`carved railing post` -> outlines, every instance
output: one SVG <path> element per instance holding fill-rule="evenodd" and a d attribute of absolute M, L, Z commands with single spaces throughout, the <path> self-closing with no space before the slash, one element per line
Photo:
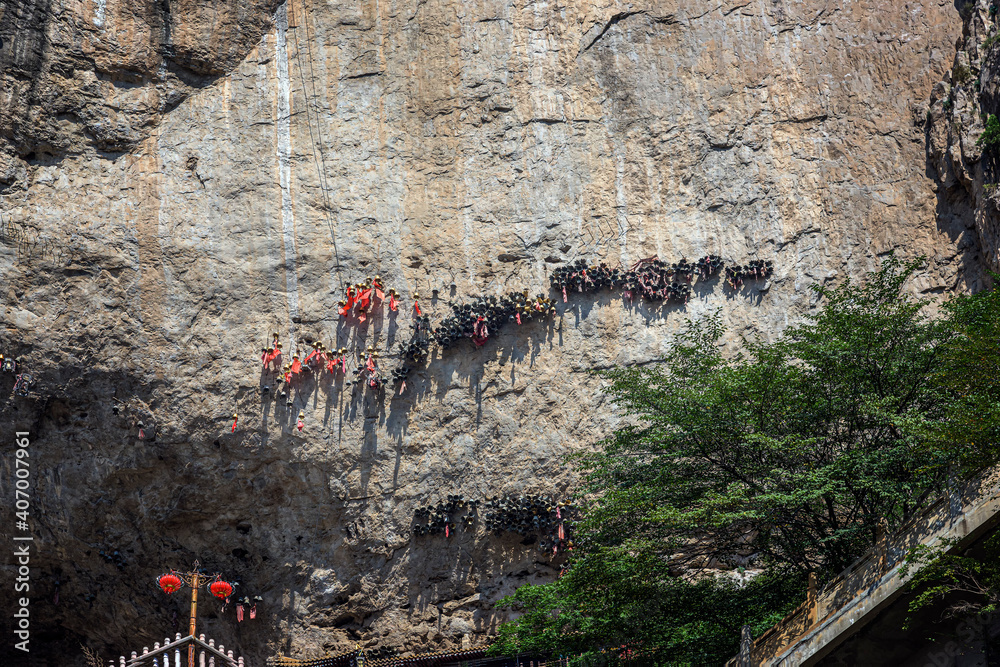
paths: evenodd
<path fill-rule="evenodd" d="M 876 538 L 877 542 L 876 546 L 878 569 L 877 573 L 879 577 L 886 571 L 887 565 L 889 527 L 885 517 L 881 517 L 876 528 Z"/>
<path fill-rule="evenodd" d="M 808 627 L 811 628 L 818 622 L 818 605 L 817 582 L 816 574 L 813 572 L 809 572 L 808 577 L 808 583 L 807 598 L 809 606 L 808 619 Z"/>
<path fill-rule="evenodd" d="M 749 625 L 744 625 L 741 630 L 740 649 L 737 663 L 738 667 L 754 667 L 751 661 L 752 660 L 753 638 L 751 629 Z"/>

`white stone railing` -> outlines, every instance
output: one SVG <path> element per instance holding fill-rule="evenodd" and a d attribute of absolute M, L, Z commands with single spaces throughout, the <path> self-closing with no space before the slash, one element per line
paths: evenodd
<path fill-rule="evenodd" d="M 234 656 L 233 650 L 226 651 L 223 645 L 215 646 L 214 640 L 205 640 L 204 633 L 197 638 L 193 636 L 182 637 L 178 632 L 175 639 L 165 638 L 163 644 L 155 643 L 152 650 L 144 646 L 141 655 L 134 651 L 129 659 L 122 655 L 117 662 L 111 660 L 110 667 L 186 667 L 188 663 L 188 655 L 193 645 L 196 667 L 246 667 L 243 658 Z"/>

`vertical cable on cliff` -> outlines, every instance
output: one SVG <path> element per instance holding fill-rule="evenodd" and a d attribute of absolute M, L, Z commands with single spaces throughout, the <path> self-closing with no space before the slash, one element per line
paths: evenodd
<path fill-rule="evenodd" d="M 330 230 L 339 285 L 342 291 L 345 287 L 341 272 L 339 253 L 336 239 L 335 228 L 330 217 L 330 212 L 332 208 L 325 159 L 323 155 L 323 147 L 325 143 L 322 130 L 322 118 L 316 109 L 316 135 L 318 135 L 318 143 L 313 133 L 312 124 L 310 114 L 310 107 L 318 102 L 319 96 L 316 91 L 316 82 L 311 45 L 314 40 L 309 33 L 309 29 L 307 13 L 303 7 L 301 19 L 302 25 L 306 32 L 306 51 L 313 91 L 312 95 L 313 99 L 310 103 L 305 74 L 302 64 L 301 52 L 297 32 L 292 32 L 295 45 L 305 105 L 306 119 L 310 134 L 310 143 L 320 185 L 323 195 L 325 209 L 324 214 Z M 289 7 L 293 0 L 288 0 Z"/>

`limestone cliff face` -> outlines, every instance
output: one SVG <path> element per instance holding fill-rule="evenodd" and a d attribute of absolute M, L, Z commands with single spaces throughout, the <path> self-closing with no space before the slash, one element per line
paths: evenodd
<path fill-rule="evenodd" d="M 204 87 L 239 63 L 271 24 L 271 14 L 278 0 L 226 0 L 210 3 L 187 0 L 28 0 L 0 6 L 0 37 L 4 39 L 2 80 L 4 94 L 0 104 L 0 183 L 7 185 L 26 178 L 33 165 L 50 164 L 68 155 L 98 154 L 110 160 L 133 148 L 173 109 L 194 91 Z"/>
<path fill-rule="evenodd" d="M 997 47 L 998 20 L 996 3 L 985 0 L 970 1 L 961 3 L 963 30 L 951 69 L 942 80 L 934 86 L 927 111 L 929 156 L 944 190 L 942 194 L 951 204 L 952 209 L 966 211 L 965 216 L 975 227 L 985 264 L 993 271 L 1000 271 L 1000 201 L 996 184 L 1000 179 L 1000 154 L 995 150 L 984 150 L 979 141 L 987 115 L 1000 113 L 1000 51 Z"/>
<path fill-rule="evenodd" d="M 454 538 L 412 536 L 413 510 L 461 492 L 466 498 L 571 491 L 563 455 L 592 444 L 618 422 L 590 369 L 656 360 L 682 322 L 720 309 L 733 335 L 773 337 L 813 305 L 808 284 L 861 275 L 888 251 L 928 256 L 930 267 L 913 288 L 926 293 L 976 287 L 983 277 L 972 213 L 939 190 L 927 161 L 927 100 L 952 63 L 962 20 L 951 3 L 934 0 L 816 0 L 596 2 L 320 1 L 229 3 L 38 0 L 7 7 L 2 20 L 4 84 L 0 128 L 4 151 L 0 285 L 4 296 L 2 352 L 19 354 L 36 381 L 29 397 L 4 399 L 0 413 L 4 443 L 19 429 L 32 432 L 35 622 L 52 653 L 71 651 L 83 637 L 109 654 L 150 644 L 183 623 L 185 605 L 154 590 L 153 575 L 194 561 L 242 580 L 241 592 L 264 597 L 259 619 L 245 624 L 207 604 L 204 631 L 256 659 L 279 652 L 321 654 L 362 643 L 410 650 L 483 643 L 502 618 L 490 605 L 521 583 L 551 579 L 560 565 L 517 538 L 460 530 Z M 573 295 L 552 321 L 505 329 L 480 350 L 436 351 L 400 394 L 377 395 L 341 382 L 300 387 L 292 407 L 260 397 L 260 349 L 272 331 L 301 350 L 301 339 L 393 351 L 409 334 L 411 293 L 435 322 L 448 313 L 446 300 L 523 288 L 548 292 L 547 275 L 562 263 L 583 257 L 624 264 L 655 255 L 671 261 L 712 253 L 734 261 L 774 259 L 774 280 L 734 292 L 713 281 L 698 284 L 687 305 L 651 309 L 605 294 L 594 301 Z M 359 325 L 340 322 L 335 307 L 344 286 L 378 273 L 406 296 L 402 311 Z M 99 556 L 109 550 L 122 553 L 118 567 Z M 10 495 L 9 459 L 0 490 Z M 5 398 L 14 379 L 0 375 Z M 293 428 L 300 409 L 307 427 Z"/>

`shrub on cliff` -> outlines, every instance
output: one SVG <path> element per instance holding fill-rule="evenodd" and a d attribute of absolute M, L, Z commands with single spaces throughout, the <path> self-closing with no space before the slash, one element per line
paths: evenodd
<path fill-rule="evenodd" d="M 659 664 L 720 664 L 736 652 L 741 625 L 750 624 L 758 633 L 803 600 L 807 572 L 830 578 L 872 546 L 881 526 L 896 527 L 934 502 L 946 483 L 955 476 L 997 461 L 998 350 L 995 337 L 1000 308 L 996 292 L 956 299 L 935 319 L 926 314 L 928 302 L 906 295 L 903 286 L 919 265 L 890 258 L 862 284 L 848 281 L 836 288 L 814 287 L 822 306 L 805 324 L 791 328 L 775 343 L 746 342 L 743 353 L 727 359 L 719 349 L 723 328 L 718 317 L 690 323 L 660 366 L 621 368 L 602 374 L 611 382 L 607 390 L 632 422 L 603 441 L 598 452 L 576 458 L 584 481 L 575 553 L 563 577 L 548 585 L 523 587 L 500 604 L 524 612 L 519 620 L 502 626 L 495 652 L 595 653 L 603 662 L 625 656 Z M 758 575 L 746 581 L 718 568 L 750 568 Z"/>
<path fill-rule="evenodd" d="M 1000 121 L 994 114 L 989 114 L 986 119 L 983 132 L 977 140 L 977 146 L 989 148 L 1000 144 Z"/>

